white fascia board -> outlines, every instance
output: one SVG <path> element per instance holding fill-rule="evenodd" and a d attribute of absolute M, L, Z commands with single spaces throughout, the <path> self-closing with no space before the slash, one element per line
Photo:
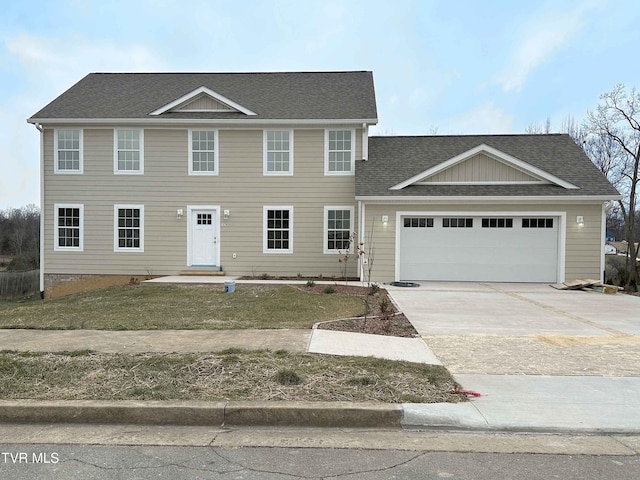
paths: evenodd
<path fill-rule="evenodd" d="M 27 122 L 33 124 L 40 124 L 47 127 L 61 125 L 118 125 L 122 126 L 139 125 L 149 126 L 158 125 L 183 125 L 187 124 L 198 125 L 203 124 L 210 125 L 215 124 L 233 126 L 245 126 L 249 125 L 254 128 L 276 125 L 325 127 L 329 125 L 333 127 L 342 126 L 348 126 L 357 128 L 364 122 L 375 124 L 378 119 L 263 119 L 257 118 L 227 119 L 213 118 L 205 119 L 183 118 L 178 119 L 162 118 L 47 118 L 39 119 L 29 118 Z"/>
<path fill-rule="evenodd" d="M 421 181 L 466 160 L 479 153 L 485 153 L 496 160 L 511 166 L 526 173 L 545 180 L 568 189 L 577 189 L 580 188 L 547 172 L 507 154 L 485 144 L 482 144 L 474 148 L 458 155 L 402 182 L 394 186 L 390 187 L 390 190 L 400 190 L 408 186 Z"/>
<path fill-rule="evenodd" d="M 468 203 L 472 202 L 481 203 L 559 203 L 598 203 L 606 201 L 621 199 L 621 196 L 611 196 L 597 195 L 593 196 L 582 195 L 578 196 L 355 196 L 356 201 L 361 201 L 371 203 L 398 204 L 427 203 L 431 204 L 436 203 Z"/>
<path fill-rule="evenodd" d="M 150 115 L 159 115 L 168 111 L 175 107 L 192 99 L 203 93 L 247 115 L 253 116 L 258 114 L 221 95 L 204 86 L 202 86 L 186 94 L 170 103 L 150 113 Z"/>

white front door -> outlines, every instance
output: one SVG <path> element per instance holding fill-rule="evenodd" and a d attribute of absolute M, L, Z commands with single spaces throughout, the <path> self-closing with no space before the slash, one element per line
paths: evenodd
<path fill-rule="evenodd" d="M 218 225 L 217 210 L 203 210 L 192 209 L 190 215 L 191 230 L 190 241 L 190 265 L 195 266 L 213 266 L 218 264 Z"/>

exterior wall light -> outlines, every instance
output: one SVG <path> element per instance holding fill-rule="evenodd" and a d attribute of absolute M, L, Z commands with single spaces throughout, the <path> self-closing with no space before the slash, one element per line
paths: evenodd
<path fill-rule="evenodd" d="M 384 226 L 387 226 L 389 219 L 388 215 L 382 215 L 381 219 Z"/>
<path fill-rule="evenodd" d="M 577 216 L 576 221 L 579 227 L 584 227 L 584 217 L 582 216 Z"/>
<path fill-rule="evenodd" d="M 223 211 L 223 217 L 225 220 L 229 219 L 230 215 L 230 210 L 226 209 L 224 210 Z"/>
<path fill-rule="evenodd" d="M 181 220 L 184 214 L 184 213 L 183 209 L 179 208 L 176 212 L 177 218 L 177 219 Z"/>

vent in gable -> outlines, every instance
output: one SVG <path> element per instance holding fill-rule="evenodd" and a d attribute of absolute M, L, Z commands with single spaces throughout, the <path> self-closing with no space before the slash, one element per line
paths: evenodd
<path fill-rule="evenodd" d="M 502 183 L 506 184 L 523 183 L 547 183 L 539 178 L 531 175 L 519 169 L 505 163 L 497 160 L 483 153 L 482 152 L 422 180 L 419 184 L 493 184 Z"/>
<path fill-rule="evenodd" d="M 238 112 L 252 116 L 257 114 L 247 108 L 221 95 L 206 87 L 202 86 L 165 105 L 150 113 L 150 115 L 160 115 L 167 112 L 177 111 L 184 112 Z"/>
<path fill-rule="evenodd" d="M 173 111 L 192 112 L 224 112 L 237 111 L 237 110 L 222 102 L 204 93 L 203 93 L 195 98 L 180 105 L 173 109 Z"/>

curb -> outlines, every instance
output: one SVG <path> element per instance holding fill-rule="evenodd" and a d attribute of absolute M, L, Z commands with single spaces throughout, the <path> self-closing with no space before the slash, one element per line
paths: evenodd
<path fill-rule="evenodd" d="M 202 402 L 126 401 L 95 401 L 89 400 L 67 401 L 45 401 L 18 400 L 12 401 L 0 401 L 0 423 L 63 423 L 165 425 L 194 426 L 294 426 L 307 427 L 402 428 L 403 406 L 398 404 L 387 404 L 336 402 Z"/>

